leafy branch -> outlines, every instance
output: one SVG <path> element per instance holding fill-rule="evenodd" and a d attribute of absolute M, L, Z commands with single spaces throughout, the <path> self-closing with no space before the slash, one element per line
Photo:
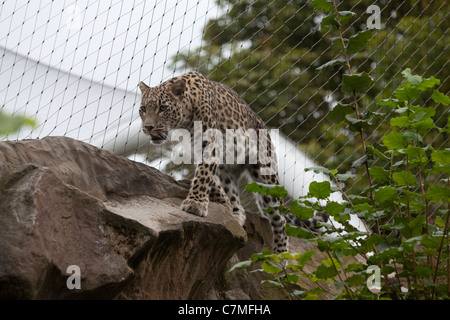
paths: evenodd
<path fill-rule="evenodd" d="M 23 116 L 9 115 L 1 111 L 0 112 L 0 136 L 8 136 L 8 135 L 18 131 L 19 130 L 24 126 L 28 126 L 33 127 L 36 125 L 35 121 L 29 118 Z"/>
<path fill-rule="evenodd" d="M 356 177 L 351 174 L 341 174 L 336 170 L 320 167 L 306 168 L 328 175 L 335 186 L 328 181 L 310 183 L 308 194 L 292 202 L 288 210 L 302 221 L 314 216 L 315 212 L 322 211 L 329 216 L 331 222 L 322 225 L 324 231 L 322 235 L 311 234 L 310 230 L 287 225 L 286 232 L 290 236 L 317 243 L 318 250 L 325 253 L 327 257 L 311 273 L 306 273 L 304 267 L 316 252 L 273 254 L 267 249 L 232 268 L 246 268 L 262 262 L 262 272 L 272 275 L 274 279 L 264 282 L 280 288 L 290 297 L 306 299 L 317 298 L 326 291 L 319 281 L 333 282 L 337 289 L 344 289 L 334 298 L 345 299 L 450 299 L 450 247 L 449 243 L 450 171 L 450 148 L 434 149 L 432 135 L 449 133 L 450 112 L 450 98 L 438 90 L 441 81 L 432 76 L 428 78 L 413 74 L 409 68 L 402 71 L 404 79 L 391 98 L 377 101 L 383 112 L 373 113 L 370 118 L 363 117 L 357 94 L 363 94 L 373 85 L 373 79 L 366 73 L 354 73 L 350 65 L 351 55 L 363 49 L 372 36 L 367 29 L 345 39 L 342 30 L 342 21 L 353 17 L 354 13 L 347 11 L 338 11 L 336 1 L 312 0 L 314 7 L 329 14 L 322 19 L 321 25 L 339 32 L 335 41 L 342 49 L 343 57 L 331 61 L 317 68 L 318 72 L 335 65 L 345 65 L 347 72 L 342 78 L 342 90 L 351 96 L 352 104 L 338 103 L 327 117 L 330 121 L 347 124 L 350 131 L 359 134 L 364 156 L 352 166 L 364 166 L 369 181 L 365 193 L 354 195 L 346 193 L 343 183 Z M 372 121 L 384 121 L 389 120 L 390 130 L 382 137 L 380 142 L 368 145 L 363 132 L 371 128 Z M 281 198 L 287 195 L 282 187 L 259 186 L 254 184 L 247 186 L 249 191 L 261 193 Z M 378 266 L 381 274 L 381 288 L 375 292 L 367 286 L 370 266 Z M 441 128 L 436 125 L 434 119 L 438 105 L 446 107 L 447 127 Z M 303 290 L 296 288 L 299 276 L 306 277 L 318 286 L 312 290 Z M 366 229 L 361 231 L 350 223 L 351 216 L 359 216 Z M 340 202 L 332 201 L 329 196 L 334 192 L 340 192 L 345 200 Z M 422 101 L 432 101 L 432 105 L 423 105 Z M 344 267 L 344 258 L 351 262 Z M 279 264 L 288 263 L 285 267 Z"/>
<path fill-rule="evenodd" d="M 362 119 L 359 108 L 357 93 L 363 93 L 367 91 L 369 87 L 373 85 L 374 81 L 367 73 L 355 74 L 352 70 L 350 63 L 350 54 L 355 54 L 364 48 L 372 36 L 370 30 L 365 30 L 357 33 L 349 38 L 344 38 L 342 28 L 342 19 L 347 19 L 355 14 L 349 11 L 338 11 L 337 5 L 335 0 L 330 3 L 324 0 L 312 1 L 316 9 L 329 13 L 326 17 L 322 19 L 321 26 L 328 27 L 332 30 L 338 30 L 338 41 L 345 59 L 340 58 L 327 63 L 315 69 L 321 71 L 338 63 L 345 63 L 348 74 L 344 74 L 342 80 L 342 89 L 344 93 L 351 94 L 353 106 L 346 104 L 339 104 L 334 108 L 334 112 L 331 116 L 336 114 L 343 115 L 350 126 L 352 130 L 359 132 L 363 154 L 364 163 L 370 187 L 372 186 L 372 180 L 367 162 L 367 155 L 366 142 L 364 136 L 364 127 L 369 126 L 369 120 Z"/>

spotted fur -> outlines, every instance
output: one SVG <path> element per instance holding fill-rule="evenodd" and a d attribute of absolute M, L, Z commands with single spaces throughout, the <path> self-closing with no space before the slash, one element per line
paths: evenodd
<path fill-rule="evenodd" d="M 183 128 L 194 134 L 194 121 L 201 121 L 203 132 L 210 128 L 215 128 L 224 133 L 226 129 L 256 129 L 266 129 L 264 122 L 252 110 L 239 95 L 225 85 L 211 81 L 198 72 L 189 73 L 173 78 L 155 87 L 149 87 L 142 82 L 139 84 L 142 94 L 141 104 L 139 112 L 142 122 L 142 129 L 144 133 L 150 136 L 153 143 L 159 144 L 167 140 L 169 130 Z M 246 175 L 251 181 L 274 185 L 279 184 L 276 164 L 272 155 L 273 150 L 269 135 L 267 135 L 267 156 L 271 159 L 258 159 L 257 164 L 221 164 L 215 160 L 210 163 L 203 162 L 197 165 L 195 173 L 188 196 L 181 204 L 182 210 L 200 216 L 206 216 L 208 212 L 208 204 L 210 200 L 221 203 L 228 207 L 241 225 L 245 223 L 245 211 L 240 202 L 238 182 L 242 175 Z M 276 208 L 267 213 L 273 231 L 275 252 L 287 251 L 288 239 L 285 233 L 286 218 L 293 224 L 299 225 L 300 221 L 290 214 L 281 214 L 277 208 L 281 203 L 279 198 L 257 195 L 257 202 L 262 213 L 268 207 Z M 203 144 L 203 151 L 208 150 L 207 145 L 217 143 L 212 139 Z M 245 150 L 236 150 L 237 153 L 242 152 L 251 153 L 250 147 Z M 209 156 L 215 157 L 214 151 Z M 316 223 L 311 222 L 311 227 Z"/>

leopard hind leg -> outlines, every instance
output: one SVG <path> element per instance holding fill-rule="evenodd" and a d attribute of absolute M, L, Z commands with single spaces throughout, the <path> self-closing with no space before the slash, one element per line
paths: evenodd
<path fill-rule="evenodd" d="M 274 247 L 274 252 L 279 253 L 286 252 L 288 249 L 288 238 L 285 231 L 286 225 L 286 221 L 285 217 L 278 208 L 282 205 L 282 200 L 276 197 L 267 195 L 255 194 L 257 204 L 261 214 L 267 216 L 272 227 Z M 276 173 L 269 175 L 262 175 L 259 166 L 253 166 L 249 173 L 250 181 L 254 181 L 265 184 L 278 184 L 278 177 Z"/>
<path fill-rule="evenodd" d="M 238 181 L 242 173 L 241 167 L 237 166 L 223 164 L 219 166 L 217 177 L 220 184 L 220 189 L 222 189 L 224 193 L 227 197 L 229 201 L 231 207 L 232 213 L 236 218 L 242 227 L 245 223 L 246 218 L 245 214 L 245 210 L 242 206 L 240 202 L 240 193 Z"/>

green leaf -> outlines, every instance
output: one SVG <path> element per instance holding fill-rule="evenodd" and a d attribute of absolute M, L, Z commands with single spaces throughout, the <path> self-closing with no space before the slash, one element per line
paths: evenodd
<path fill-rule="evenodd" d="M 16 116 L 5 114 L 4 112 L 0 111 L 0 136 L 6 136 L 13 133 L 18 131 L 18 130 L 24 126 L 29 126 L 32 128 L 34 128 L 36 124 L 35 121 L 29 118 L 21 116 Z"/>
<path fill-rule="evenodd" d="M 336 270 L 332 267 L 326 266 L 322 264 L 318 266 L 316 270 L 315 275 L 318 279 L 327 279 L 332 278 L 337 275 L 337 274 Z"/>
<path fill-rule="evenodd" d="M 370 86 L 374 83 L 374 80 L 365 72 L 363 72 L 359 74 L 347 75 L 349 74 L 344 74 L 342 80 L 342 90 L 346 93 L 351 93 L 354 91 L 360 93 L 366 92 Z"/>
<path fill-rule="evenodd" d="M 375 155 L 379 158 L 386 161 L 389 161 L 389 157 L 384 154 L 384 150 L 379 150 L 385 148 L 383 146 L 378 144 L 373 144 L 375 145 L 371 145 L 367 146 L 367 153 L 371 155 Z"/>
<path fill-rule="evenodd" d="M 249 267 L 253 264 L 253 261 L 251 260 L 246 260 L 248 261 L 243 261 L 235 264 L 229 271 L 230 273 L 234 271 L 236 269 L 245 269 Z"/>
<path fill-rule="evenodd" d="M 431 76 L 430 78 L 423 79 L 421 83 L 418 87 L 419 89 L 423 91 L 429 88 L 431 88 L 435 86 L 440 84 L 441 83 L 440 80 L 435 78 L 436 77 Z"/>
<path fill-rule="evenodd" d="M 388 215 L 387 214 L 386 211 L 382 210 L 378 210 L 376 211 L 368 212 L 364 214 L 364 219 L 366 219 L 368 221 L 374 221 L 384 217 Z"/>
<path fill-rule="evenodd" d="M 381 202 L 384 201 L 390 201 L 396 198 L 397 198 L 397 192 L 395 188 L 389 186 L 385 186 L 375 190 L 374 195 L 374 199 Z"/>
<path fill-rule="evenodd" d="M 314 181 L 310 183 L 309 190 L 309 196 L 314 197 L 318 199 L 326 199 L 330 196 L 331 192 L 331 185 L 329 181 L 325 181 L 321 182 Z"/>
<path fill-rule="evenodd" d="M 334 9 L 333 5 L 331 2 L 324 0 L 312 0 L 312 5 L 313 5 L 315 9 L 327 12 L 333 11 Z"/>
<path fill-rule="evenodd" d="M 328 62 L 316 68 L 317 69 L 315 70 L 320 72 L 327 68 L 332 67 L 336 65 L 343 64 L 346 62 L 344 59 L 336 59 L 334 60 L 328 61 Z"/>
<path fill-rule="evenodd" d="M 343 46 L 342 42 L 343 39 L 344 45 L 349 42 L 347 38 L 342 38 L 342 40 L 341 39 L 340 37 L 334 37 L 330 38 L 330 41 L 335 45 L 342 49 L 346 49 Z"/>
<path fill-rule="evenodd" d="M 404 136 L 400 133 L 396 132 L 391 132 L 383 137 L 382 140 L 384 145 L 390 150 L 398 150 L 404 148 L 406 144 L 406 140 Z"/>
<path fill-rule="evenodd" d="M 288 252 L 284 252 L 280 254 L 280 256 L 287 260 L 296 260 L 302 255 L 299 253 L 292 253 Z"/>
<path fill-rule="evenodd" d="M 441 201 L 446 202 L 450 201 L 450 189 L 446 187 L 435 186 L 431 186 L 428 191 L 426 195 L 427 199 L 433 202 L 437 202 Z"/>
<path fill-rule="evenodd" d="M 317 288 L 315 289 L 314 289 L 307 291 L 305 297 L 304 295 L 304 300 L 308 300 L 306 301 L 313 300 L 320 300 L 322 299 L 318 296 L 324 292 L 322 289 L 318 288 Z"/>
<path fill-rule="evenodd" d="M 446 149 L 442 150 L 436 151 L 431 154 L 431 157 L 434 163 L 433 168 L 433 172 L 444 173 L 449 174 L 450 176 L 450 149 Z"/>
<path fill-rule="evenodd" d="M 314 238 L 314 235 L 309 231 L 303 228 L 299 227 L 291 226 L 288 224 L 286 224 L 286 234 L 289 236 L 296 237 L 302 239 L 310 239 Z"/>
<path fill-rule="evenodd" d="M 340 25 L 338 21 L 337 21 L 334 13 L 331 14 L 323 18 L 321 22 L 321 26 L 324 27 L 330 27 L 330 29 L 334 31 L 335 30 L 339 29 Z"/>
<path fill-rule="evenodd" d="M 356 177 L 356 175 L 354 174 L 336 174 L 335 176 L 338 181 L 340 181 L 344 182 L 350 179 L 352 179 Z"/>
<path fill-rule="evenodd" d="M 428 131 L 433 128 L 437 128 L 434 123 L 433 119 L 432 118 L 428 118 L 426 119 L 412 124 L 411 127 L 417 130 L 419 133 L 424 134 Z"/>
<path fill-rule="evenodd" d="M 402 171 L 400 172 L 394 172 L 392 176 L 393 180 L 400 186 L 413 186 L 417 184 L 416 182 L 416 178 L 410 172 Z"/>
<path fill-rule="evenodd" d="M 373 234 L 367 238 L 366 239 L 366 243 L 365 243 L 369 248 L 373 245 L 378 245 L 386 242 L 386 239 L 384 235 L 380 235 L 380 234 L 375 233 Z"/>
<path fill-rule="evenodd" d="M 399 258 L 403 252 L 403 248 L 399 247 L 392 247 L 385 250 L 375 254 L 369 258 L 368 262 L 376 265 L 380 263 L 381 261 L 385 262 L 389 262 L 392 259 Z"/>
<path fill-rule="evenodd" d="M 425 120 L 432 117 L 436 114 L 436 110 L 434 108 L 430 107 L 427 108 L 419 106 L 410 106 L 410 110 L 413 111 L 413 115 L 410 119 L 414 122 L 417 122 Z"/>
<path fill-rule="evenodd" d="M 366 279 L 364 275 L 360 274 L 355 274 L 347 278 L 348 284 L 349 282 L 349 286 L 361 286 L 366 284 Z"/>
<path fill-rule="evenodd" d="M 381 106 L 390 106 L 388 107 L 395 108 L 398 104 L 400 102 L 396 99 L 390 98 L 388 99 L 382 99 L 378 101 L 378 104 Z"/>
<path fill-rule="evenodd" d="M 353 272 L 351 271 L 358 272 L 364 270 L 364 265 L 360 262 L 358 263 L 353 263 L 349 264 L 347 268 L 344 270 L 347 272 Z"/>
<path fill-rule="evenodd" d="M 337 270 L 336 272 L 335 265 L 338 270 L 340 269 L 340 265 L 338 261 L 334 258 L 333 257 L 331 261 L 330 257 L 329 259 L 324 260 L 321 265 L 318 266 L 316 270 L 315 275 L 318 279 L 327 279 L 332 278 L 337 275 Z"/>
<path fill-rule="evenodd" d="M 329 267 L 333 267 L 335 266 L 337 270 L 340 270 L 341 268 L 341 266 L 337 259 L 333 258 L 329 258 L 327 259 L 322 261 L 322 265 L 329 266 Z"/>
<path fill-rule="evenodd" d="M 397 98 L 399 102 L 406 102 L 414 100 L 420 97 L 420 90 L 416 87 L 411 86 L 409 82 L 404 82 L 402 85 L 397 88 L 394 94 L 396 98 Z"/>
<path fill-rule="evenodd" d="M 325 211 L 328 215 L 335 216 L 339 215 L 345 211 L 346 205 L 345 203 L 338 203 L 334 201 L 330 201 L 326 203 Z"/>
<path fill-rule="evenodd" d="M 281 281 L 289 283 L 295 284 L 297 283 L 299 278 L 298 275 L 292 273 L 288 273 L 286 274 L 281 276 L 280 279 Z"/>
<path fill-rule="evenodd" d="M 424 149 L 419 147 L 417 147 L 413 146 L 409 144 L 407 148 L 403 150 L 403 153 L 407 154 L 409 158 L 410 165 L 411 169 L 421 165 L 425 165 L 428 161 L 428 158 Z"/>
<path fill-rule="evenodd" d="M 351 11 L 339 11 L 338 13 L 342 20 L 343 20 L 347 19 L 356 15 L 357 14 Z"/>
<path fill-rule="evenodd" d="M 442 93 L 438 90 L 434 90 L 432 95 L 431 97 L 435 103 L 439 103 L 444 105 L 445 106 L 449 106 L 450 104 L 450 98 L 444 94 Z"/>
<path fill-rule="evenodd" d="M 421 82 L 422 84 L 422 77 L 417 75 L 412 75 L 411 73 L 411 69 L 409 68 L 407 68 L 401 72 L 402 74 L 410 84 L 414 86 L 418 86 Z"/>
<path fill-rule="evenodd" d="M 351 199 L 353 204 L 361 204 L 366 203 L 370 200 L 368 199 L 370 198 L 362 196 L 358 195 L 348 195 L 348 198 Z"/>
<path fill-rule="evenodd" d="M 349 129 L 353 132 L 358 132 L 362 129 L 369 129 L 372 125 L 372 123 L 370 123 L 370 119 L 357 119 L 356 117 L 352 117 L 349 113 L 345 116 L 345 120 L 348 125 L 349 125 Z"/>
<path fill-rule="evenodd" d="M 438 164 L 444 166 L 450 166 L 450 149 L 443 149 L 445 150 L 440 150 L 432 153 L 431 156 L 432 160 Z"/>
<path fill-rule="evenodd" d="M 443 228 L 444 226 L 445 228 L 446 223 L 447 222 L 440 217 L 441 216 L 436 216 L 435 223 L 438 226 Z"/>
<path fill-rule="evenodd" d="M 418 265 L 416 265 L 416 271 L 415 271 L 418 276 L 423 277 L 428 277 L 432 275 L 433 274 L 433 270 L 430 268 L 426 266 Z"/>
<path fill-rule="evenodd" d="M 349 42 L 347 48 L 347 50 L 349 54 L 353 54 L 358 52 L 364 48 L 372 36 L 372 34 L 370 30 L 366 30 L 357 33 L 349 38 Z"/>
<path fill-rule="evenodd" d="M 408 116 L 401 116 L 399 117 L 395 117 L 390 119 L 390 123 L 392 126 L 396 126 L 400 128 L 406 127 L 410 125 L 409 118 Z"/>
<path fill-rule="evenodd" d="M 389 178 L 389 172 L 382 167 L 378 166 L 375 166 L 369 169 L 369 171 L 370 175 L 374 178 L 380 182 L 388 182 Z"/>
<path fill-rule="evenodd" d="M 277 274 L 282 271 L 282 269 L 273 263 L 269 261 L 265 260 L 264 262 L 263 260 L 262 266 L 263 270 L 268 273 L 273 274 Z"/>
<path fill-rule="evenodd" d="M 287 192 L 284 188 L 284 187 L 277 185 L 273 185 L 263 184 L 254 182 L 246 185 L 248 186 L 246 186 L 247 191 L 276 197 L 283 198 L 287 196 Z"/>
<path fill-rule="evenodd" d="M 387 225 L 383 225 L 382 228 L 382 229 L 389 230 L 402 230 L 408 227 L 408 223 L 409 223 L 407 218 L 403 218 L 395 217 L 394 220 L 394 222 Z"/>
<path fill-rule="evenodd" d="M 412 234 L 412 237 L 416 237 L 421 235 L 422 233 L 423 226 L 425 226 L 426 218 L 424 215 L 420 215 L 415 218 L 414 217 L 410 223 L 408 223 L 408 225 L 409 229 L 404 232 L 406 236 L 410 237 Z M 405 241 L 405 242 L 409 240 L 412 241 L 413 242 L 417 242 L 417 240 L 415 239 L 410 239 L 406 240 Z"/>
<path fill-rule="evenodd" d="M 267 248 L 263 248 L 262 252 L 258 253 L 255 253 L 251 255 L 251 260 L 255 261 L 253 262 L 267 260 L 269 259 L 275 261 L 279 261 L 278 255 L 271 252 L 271 250 Z"/>
<path fill-rule="evenodd" d="M 313 208 L 305 206 L 304 204 L 297 202 L 299 201 L 294 201 L 291 206 L 290 209 L 291 213 L 301 220 L 308 220 L 308 219 L 313 217 L 314 215 L 315 210 Z"/>
<path fill-rule="evenodd" d="M 327 114 L 327 119 L 336 123 L 338 123 L 342 122 L 345 118 L 347 114 L 350 114 L 354 112 L 354 109 L 352 104 L 343 104 L 339 103 Z"/>
<path fill-rule="evenodd" d="M 361 203 L 353 206 L 352 209 L 356 212 L 358 212 L 362 214 L 375 212 L 373 206 L 367 203 Z"/>
<path fill-rule="evenodd" d="M 405 130 L 407 131 L 402 132 L 403 137 L 409 142 L 423 143 L 423 137 L 419 134 L 416 132 L 409 130 Z"/>
<path fill-rule="evenodd" d="M 401 107 L 394 109 L 394 112 L 398 114 L 402 114 L 410 110 L 410 108 L 408 107 Z"/>
<path fill-rule="evenodd" d="M 397 270 L 393 267 L 389 265 L 385 265 L 381 268 L 381 272 L 385 274 L 389 274 L 396 271 Z"/>
<path fill-rule="evenodd" d="M 323 173 L 327 175 L 329 175 L 331 174 L 331 170 L 327 168 L 320 166 L 313 166 L 315 167 L 304 168 L 305 172 L 311 171 L 311 170 L 315 172 L 313 173 L 320 174 L 318 173 Z"/>
<path fill-rule="evenodd" d="M 313 254 L 314 256 L 315 251 L 316 250 L 312 249 L 308 251 L 307 251 L 302 254 L 298 260 L 298 265 L 300 265 L 302 267 L 307 263 L 311 261 L 312 259 Z"/>
<path fill-rule="evenodd" d="M 367 155 L 365 155 L 360 158 L 354 161 L 351 165 L 352 168 L 358 168 L 366 164 L 367 163 L 367 159 L 368 159 Z"/>
<path fill-rule="evenodd" d="M 425 234 L 422 239 L 421 242 L 421 244 L 427 248 L 435 248 L 435 249 L 439 248 L 441 241 L 441 237 L 439 237 L 428 235 Z M 444 220 L 444 224 L 439 227 L 443 227 L 445 226 L 445 222 Z M 436 218 L 440 218 L 438 215 Z"/>

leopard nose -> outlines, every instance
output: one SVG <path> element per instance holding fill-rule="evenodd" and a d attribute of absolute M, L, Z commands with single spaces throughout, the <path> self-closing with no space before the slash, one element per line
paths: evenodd
<path fill-rule="evenodd" d="M 149 132 L 155 127 L 153 126 L 145 126 L 146 130 L 148 130 Z"/>

